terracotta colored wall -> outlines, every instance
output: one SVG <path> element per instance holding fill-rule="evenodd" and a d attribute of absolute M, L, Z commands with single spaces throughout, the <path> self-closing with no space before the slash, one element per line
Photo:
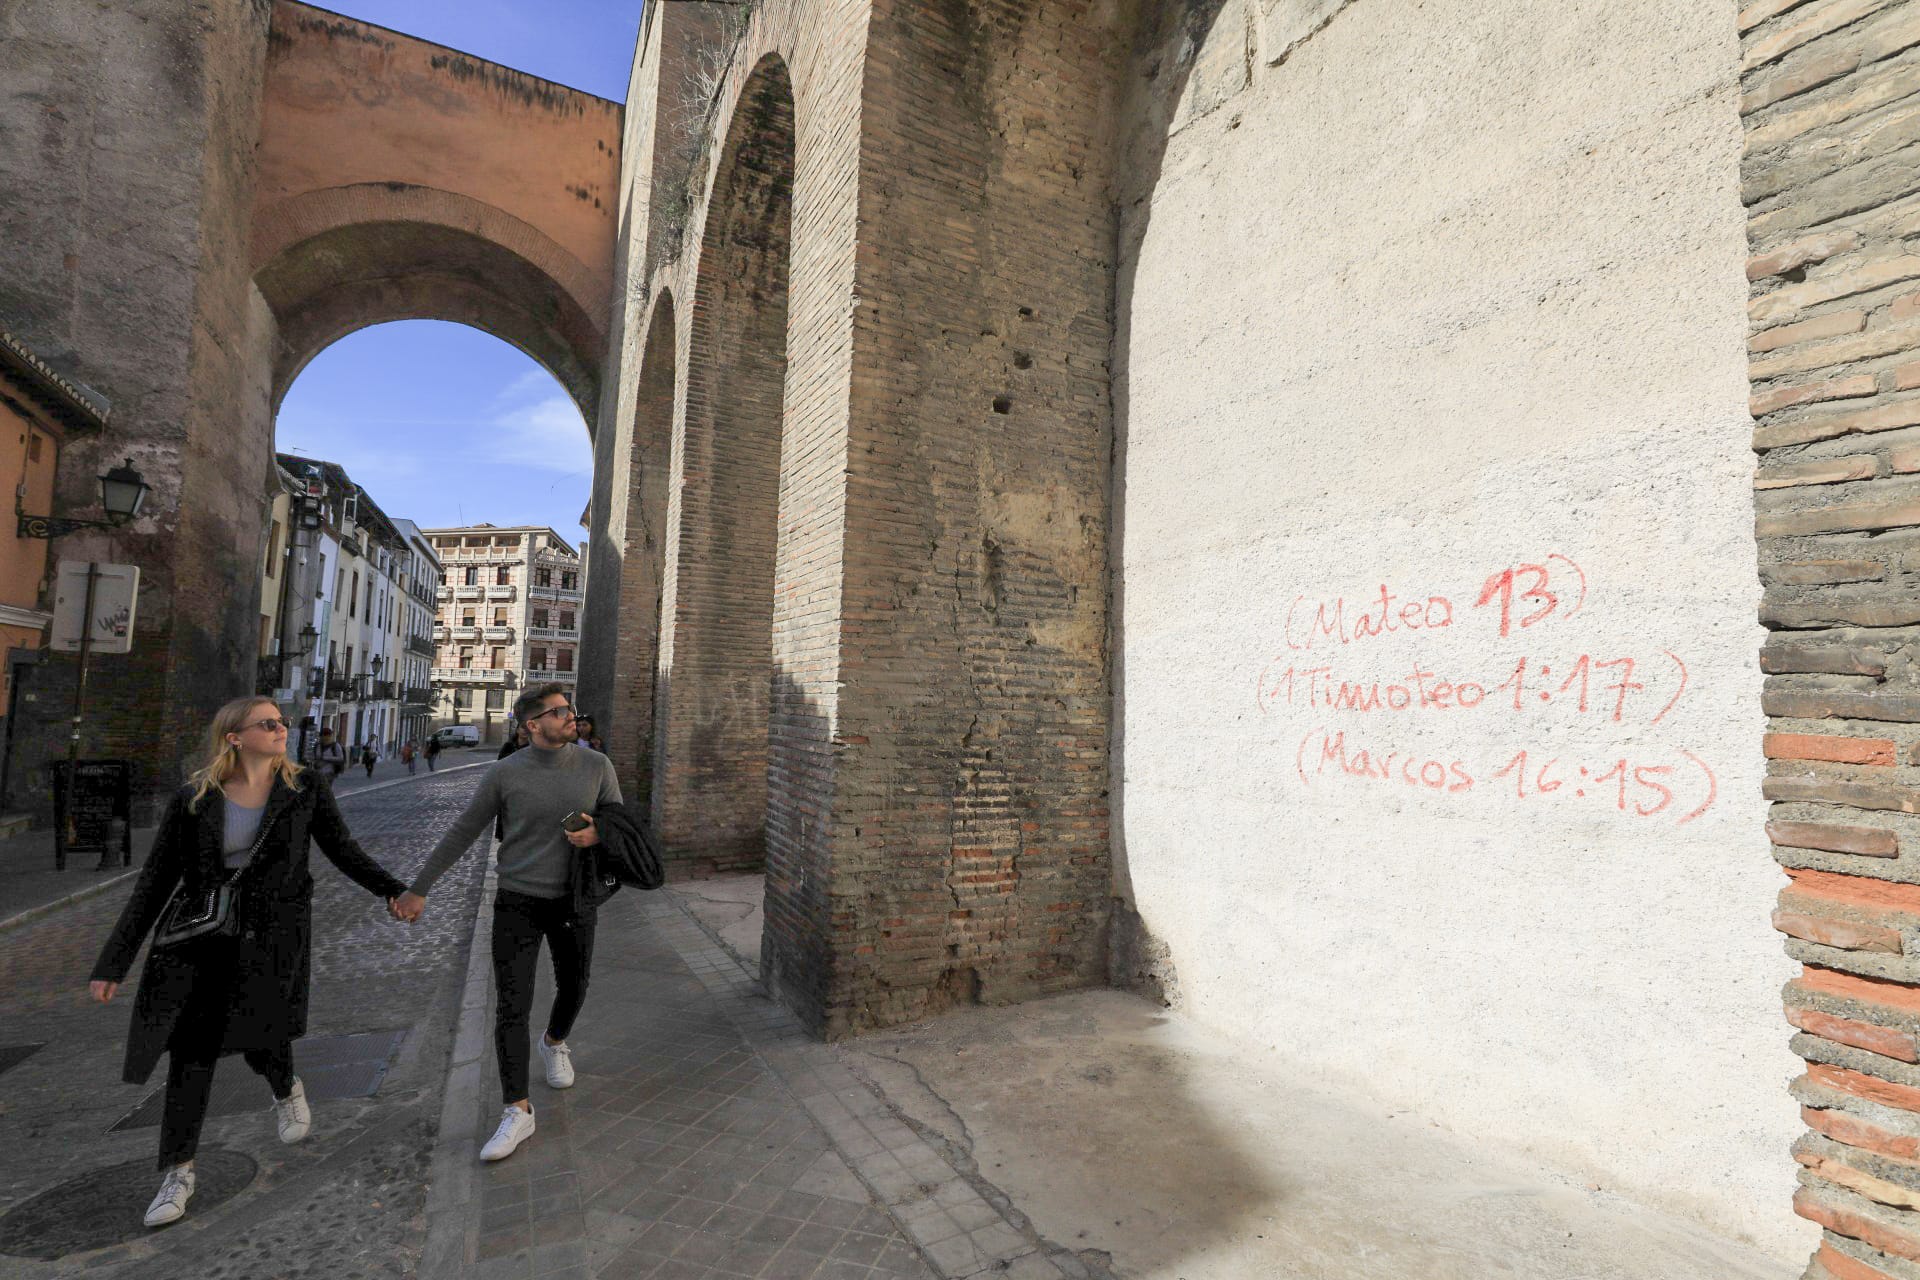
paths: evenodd
<path fill-rule="evenodd" d="M 560 245 L 597 280 L 611 280 L 622 113 L 620 104 L 559 86 L 381 28 L 284 0 L 275 7 L 262 121 L 256 217 L 264 217 L 279 203 L 304 193 L 362 183 L 405 182 L 469 196 L 534 226 Z"/>
<path fill-rule="evenodd" d="M 13 410 L 4 400 L 0 400 L 0 476 L 8 490 L 25 481 L 20 500 L 23 511 L 49 515 L 53 508 L 53 483 L 60 439 Z M 27 609 L 39 608 L 39 587 L 47 568 L 47 540 L 17 538 L 12 522 L 0 526 L 0 604 Z M 36 431 L 43 437 L 39 461 L 28 462 L 28 435 Z M 13 639 L 6 643 L 30 644 L 36 641 Z"/>

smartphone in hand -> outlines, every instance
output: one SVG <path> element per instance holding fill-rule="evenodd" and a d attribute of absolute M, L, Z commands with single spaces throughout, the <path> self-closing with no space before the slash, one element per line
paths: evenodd
<path fill-rule="evenodd" d="M 560 822 L 564 830 L 570 832 L 576 832 L 584 829 L 591 824 L 591 818 L 587 815 L 578 811 L 568 813 Z"/>

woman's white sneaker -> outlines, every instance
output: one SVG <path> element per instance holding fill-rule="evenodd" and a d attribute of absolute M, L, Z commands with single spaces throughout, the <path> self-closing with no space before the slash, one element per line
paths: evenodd
<path fill-rule="evenodd" d="M 535 1121 L 531 1110 L 524 1111 L 516 1105 L 509 1105 L 504 1109 L 501 1121 L 494 1135 L 481 1149 L 480 1160 L 489 1162 L 501 1160 L 512 1154 L 518 1146 L 535 1132 Z"/>
<path fill-rule="evenodd" d="M 556 1089 L 567 1089 L 575 1084 L 575 1073 L 571 1060 L 570 1049 L 564 1041 L 557 1044 L 549 1044 L 544 1033 L 536 1039 L 545 1067 L 547 1085 Z"/>
<path fill-rule="evenodd" d="M 307 1137 L 311 1127 L 311 1114 L 302 1081 L 295 1077 L 289 1097 L 275 1100 L 274 1105 L 279 1138 L 283 1143 L 290 1144 L 296 1143 Z"/>
<path fill-rule="evenodd" d="M 157 1227 L 169 1224 L 182 1218 L 195 1187 L 195 1175 L 192 1164 L 176 1165 L 165 1173 L 160 1189 L 145 1215 L 144 1222 L 147 1227 Z"/>

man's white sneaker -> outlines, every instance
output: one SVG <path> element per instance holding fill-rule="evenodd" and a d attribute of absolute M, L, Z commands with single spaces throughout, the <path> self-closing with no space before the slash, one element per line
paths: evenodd
<path fill-rule="evenodd" d="M 480 1160 L 489 1162 L 501 1160 L 512 1154 L 518 1146 L 535 1132 L 535 1120 L 531 1111 L 524 1111 L 516 1105 L 509 1105 L 504 1110 L 500 1124 L 494 1135 L 481 1149 Z"/>
<path fill-rule="evenodd" d="M 176 1165 L 166 1172 L 158 1193 L 145 1214 L 144 1222 L 147 1227 L 163 1226 L 179 1220 L 185 1214 L 187 1204 L 193 1193 L 196 1179 L 192 1164 Z"/>
<path fill-rule="evenodd" d="M 311 1114 L 302 1081 L 295 1077 L 289 1097 L 275 1100 L 274 1105 L 279 1138 L 283 1143 L 290 1144 L 297 1143 L 307 1136 L 311 1127 Z"/>
<path fill-rule="evenodd" d="M 564 1041 L 557 1044 L 549 1044 L 543 1032 L 536 1041 L 545 1066 L 547 1084 L 554 1089 L 567 1089 L 575 1084 L 575 1073 L 571 1060 L 570 1048 Z"/>

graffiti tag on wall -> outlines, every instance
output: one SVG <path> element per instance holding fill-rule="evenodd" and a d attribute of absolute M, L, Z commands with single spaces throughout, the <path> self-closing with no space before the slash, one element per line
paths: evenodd
<path fill-rule="evenodd" d="M 1555 643 L 1555 630 L 1587 609 L 1589 576 L 1575 560 L 1555 552 L 1539 561 L 1497 568 L 1473 590 L 1462 594 L 1397 594 L 1384 584 L 1366 596 L 1294 597 L 1281 620 L 1284 649 L 1267 662 L 1254 683 L 1261 714 L 1309 720 L 1295 754 L 1294 771 L 1305 787 L 1361 782 L 1458 796 L 1508 794 L 1520 801 L 1608 808 L 1625 817 L 1688 824 L 1708 811 L 1718 797 L 1712 766 L 1690 749 L 1640 744 L 1641 733 L 1667 722 L 1688 693 L 1692 675 L 1684 658 L 1670 648 L 1620 645 L 1594 651 Z M 1469 726 L 1482 738 L 1496 728 L 1523 744 L 1512 749 L 1463 748 L 1457 753 L 1398 749 L 1392 742 L 1399 725 Z M 1391 636 L 1410 649 L 1445 636 L 1452 651 L 1486 650 L 1484 659 L 1453 668 L 1412 657 L 1398 676 L 1376 676 Z M 1634 749 L 1585 752 L 1553 745 L 1568 722 L 1621 727 Z"/>

